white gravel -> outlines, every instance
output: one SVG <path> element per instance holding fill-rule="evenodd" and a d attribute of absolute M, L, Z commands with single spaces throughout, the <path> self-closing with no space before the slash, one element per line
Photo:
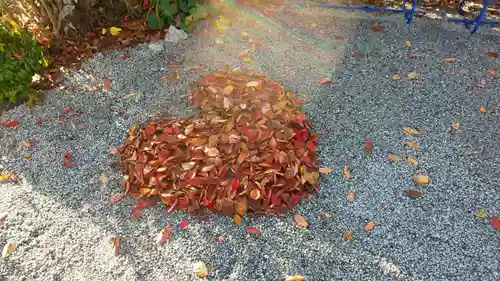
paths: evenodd
<path fill-rule="evenodd" d="M 500 49 L 500 34 L 483 29 L 472 37 L 460 26 L 418 18 L 410 28 L 405 28 L 402 15 L 382 16 L 304 8 L 301 13 L 276 11 L 271 19 L 259 14 L 258 25 L 241 17 L 232 29 L 193 36 L 178 46 L 170 46 L 162 52 L 154 53 L 145 45 L 128 50 L 99 54 L 84 63 L 82 69 L 68 71 L 65 76 L 66 90 L 48 92 L 44 105 L 30 110 L 22 105 L 5 113 L 5 120 L 20 120 L 20 127 L 0 129 L 0 163 L 2 170 L 20 173 L 21 182 L 0 184 L 0 213 L 8 211 L 8 216 L 0 225 L 0 248 L 8 242 L 19 244 L 10 257 L 0 261 L 0 280 L 176 280 L 197 280 L 192 271 L 192 263 L 204 261 L 210 270 L 209 280 L 284 280 L 287 275 L 300 274 L 311 280 L 500 281 L 500 234 L 483 219 L 474 217 L 473 211 L 480 206 L 493 215 L 500 216 L 500 166 L 499 111 L 482 114 L 478 110 L 481 103 L 491 109 L 500 106 L 500 79 L 485 76 L 488 68 L 500 69 L 500 59 L 485 56 L 488 50 Z M 160 115 L 182 115 L 192 113 L 187 106 L 187 89 L 203 75 L 195 70 L 182 71 L 178 81 L 160 81 L 160 77 L 172 71 L 165 66 L 173 62 L 189 66 L 203 64 L 203 73 L 222 69 L 224 64 L 257 70 L 301 93 L 308 103 L 303 107 L 320 133 L 319 154 L 323 165 L 334 168 L 334 173 L 321 179 L 322 192 L 311 201 L 300 205 L 297 210 L 311 221 L 310 230 L 296 228 L 290 216 L 249 219 L 248 224 L 261 230 L 261 234 L 247 234 L 227 217 L 212 215 L 208 221 L 200 221 L 182 212 L 167 215 L 165 207 L 148 208 L 141 220 L 132 221 L 128 217 L 133 201 L 128 197 L 116 206 L 108 202 L 109 196 L 121 190 L 121 172 L 112 166 L 117 159 L 107 152 L 110 145 L 117 146 L 122 142 L 129 127 Z M 385 158 L 388 150 L 405 155 L 404 142 L 410 139 L 419 140 L 421 148 L 416 156 L 421 165 L 415 170 L 405 163 L 389 164 Z M 403 195 L 416 171 L 428 173 L 431 180 L 422 198 L 410 199 Z M 262 46 L 257 52 L 249 49 L 254 61 L 244 64 L 237 55 L 250 45 L 241 37 L 241 30 Z M 168 222 L 174 226 L 170 244 L 155 246 L 156 235 Z M 81 111 L 81 116 L 69 117 L 65 124 L 55 124 L 66 105 Z M 110 235 L 121 236 L 120 255 L 112 256 L 108 242 Z M 401 126 L 418 127 L 424 131 L 422 136 L 408 137 L 401 131 Z M 372 138 L 375 147 L 371 157 L 363 154 L 364 137 Z M 341 177 L 344 165 L 352 165 L 354 179 L 348 183 Z M 446 129 L 458 117 L 462 123 L 457 133 L 450 135 Z M 72 153 L 74 167 L 70 170 L 62 164 L 65 152 Z M 416 57 L 408 59 L 404 40 L 411 40 Z M 366 233 L 361 229 L 369 219 L 377 222 L 373 231 Z M 356 202 L 348 202 L 345 195 L 353 188 L 357 193 Z M 188 229 L 180 230 L 177 223 L 184 218 L 191 220 Z M 102 187 L 98 180 L 102 172 L 109 176 L 109 184 Z M 317 85 L 316 80 L 325 77 L 333 78 L 331 85 Z M 35 142 L 32 148 L 24 148 L 20 142 L 26 138 Z M 385 31 L 371 32 L 373 23 L 385 25 Z M 420 74 L 419 79 L 410 81 L 406 76 L 411 70 Z M 446 56 L 459 58 L 457 63 L 441 63 Z M 476 79 L 486 79 L 485 88 L 475 86 Z M 343 233 L 350 230 L 354 240 L 346 242 Z M 103 89 L 104 78 L 111 79 L 111 89 Z M 402 81 L 391 81 L 392 74 L 401 74 Z M 132 56 L 128 60 L 118 56 L 125 52 Z M 32 153 L 31 159 L 24 159 L 24 153 Z M 87 90 L 92 86 L 99 88 L 94 93 Z M 37 118 L 43 123 L 39 126 L 33 124 Z M 138 95 L 124 99 L 132 91 Z M 223 242 L 215 241 L 220 236 L 225 237 Z M 359 51 L 360 57 L 350 55 Z"/>

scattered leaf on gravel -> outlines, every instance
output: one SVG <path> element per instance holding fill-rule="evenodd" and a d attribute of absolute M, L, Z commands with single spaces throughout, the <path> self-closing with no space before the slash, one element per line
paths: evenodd
<path fill-rule="evenodd" d="M 193 265 L 193 272 L 199 277 L 204 277 L 208 276 L 208 270 L 205 264 L 201 261 L 197 262 Z"/>
<path fill-rule="evenodd" d="M 184 219 L 180 221 L 179 226 L 181 230 L 183 230 L 187 229 L 189 225 L 189 221 L 186 219 Z"/>
<path fill-rule="evenodd" d="M 406 47 L 408 48 L 412 48 L 412 42 L 410 40 L 406 40 L 405 43 Z"/>
<path fill-rule="evenodd" d="M 25 159 L 30 159 L 32 156 L 32 154 L 30 153 L 25 153 L 24 156 Z"/>
<path fill-rule="evenodd" d="M 285 280 L 283 281 L 303 281 L 306 279 L 302 276 L 298 275 L 295 275 L 291 276 L 287 276 Z"/>
<path fill-rule="evenodd" d="M 418 135 L 422 134 L 422 131 L 420 130 L 407 127 L 404 127 L 402 128 L 404 132 L 410 135 Z"/>
<path fill-rule="evenodd" d="M 351 233 L 348 231 L 344 231 L 344 235 L 347 241 L 351 241 L 353 239 Z"/>
<path fill-rule="evenodd" d="M 392 75 L 391 78 L 392 81 L 398 81 L 402 79 L 403 78 L 399 75 L 395 74 L 396 75 Z"/>
<path fill-rule="evenodd" d="M 2 253 L 2 258 L 6 259 L 7 258 L 10 256 L 16 247 L 17 245 L 13 243 L 9 242 L 4 246 Z"/>
<path fill-rule="evenodd" d="M 417 79 L 419 77 L 418 73 L 414 72 L 410 72 L 408 75 L 408 78 L 411 80 Z"/>
<path fill-rule="evenodd" d="M 413 150 L 417 150 L 419 149 L 419 145 L 418 141 L 407 141 L 405 145 L 407 149 Z"/>
<path fill-rule="evenodd" d="M 248 63 L 252 61 L 252 58 L 249 56 L 242 56 L 239 58 L 243 61 Z"/>
<path fill-rule="evenodd" d="M 493 228 L 497 230 L 500 230 L 500 217 L 493 216 L 491 219 L 490 223 Z"/>
<path fill-rule="evenodd" d="M 413 166 L 417 166 L 418 165 L 418 161 L 413 156 L 409 155 L 408 154 L 408 158 L 407 160 L 409 164 Z"/>
<path fill-rule="evenodd" d="M 104 89 L 109 89 L 110 87 L 110 80 L 106 78 L 105 80 L 104 78 Z"/>
<path fill-rule="evenodd" d="M 486 85 L 486 80 L 481 78 L 482 79 L 478 79 L 475 84 L 476 86 L 480 88 L 484 88 Z"/>
<path fill-rule="evenodd" d="M 457 58 L 446 58 L 443 60 L 444 62 L 453 63 L 457 61 Z"/>
<path fill-rule="evenodd" d="M 332 172 L 332 168 L 321 167 L 323 168 L 319 168 L 318 171 L 319 173 L 326 174 L 330 174 Z"/>
<path fill-rule="evenodd" d="M 491 77 L 496 77 L 497 73 L 496 69 L 490 69 L 488 70 L 487 71 L 487 75 Z"/>
<path fill-rule="evenodd" d="M 110 202 L 114 204 L 118 203 L 122 200 L 125 195 L 124 193 L 116 193 L 110 197 L 109 200 Z"/>
<path fill-rule="evenodd" d="M 479 110 L 481 113 L 486 113 L 487 111 L 487 109 L 482 105 L 480 105 Z"/>
<path fill-rule="evenodd" d="M 68 168 L 72 168 L 73 166 L 72 162 L 66 159 L 63 160 L 63 165 L 67 167 Z"/>
<path fill-rule="evenodd" d="M 317 24 L 316 23 L 312 23 L 311 26 L 311 28 L 316 28 L 317 26 Z"/>
<path fill-rule="evenodd" d="M 7 212 L 2 212 L 4 213 L 0 213 L 0 223 L 2 222 L 7 218 L 8 214 Z"/>
<path fill-rule="evenodd" d="M 41 125 L 41 120 L 40 119 L 36 119 L 35 122 L 36 125 Z"/>
<path fill-rule="evenodd" d="M 224 242 L 225 241 L 225 237 L 223 236 L 219 236 L 214 239 L 218 242 Z"/>
<path fill-rule="evenodd" d="M 331 79 L 324 77 L 326 78 L 322 78 L 318 80 L 317 79 L 317 83 L 322 84 L 328 84 L 332 82 Z"/>
<path fill-rule="evenodd" d="M 364 146 L 364 152 L 368 154 L 371 154 L 373 149 L 373 141 L 369 139 L 365 139 Z"/>
<path fill-rule="evenodd" d="M 112 146 L 110 146 L 108 150 L 109 153 L 113 155 L 116 155 L 118 153 L 118 149 L 116 147 Z"/>
<path fill-rule="evenodd" d="M 167 224 L 159 233 L 156 240 L 156 244 L 161 245 L 162 245 L 168 242 L 170 237 L 171 231 L 171 225 L 169 224 Z"/>
<path fill-rule="evenodd" d="M 347 195 L 347 198 L 346 199 L 351 202 L 354 202 L 356 198 L 355 192 L 354 191 L 350 191 Z"/>
<path fill-rule="evenodd" d="M 142 216 L 142 208 L 138 207 L 133 207 L 130 214 L 130 218 L 133 220 L 138 219 Z"/>
<path fill-rule="evenodd" d="M 26 148 L 31 148 L 33 146 L 33 142 L 29 140 L 25 140 L 21 141 L 22 145 Z"/>
<path fill-rule="evenodd" d="M 66 113 L 67 113 L 72 110 L 72 106 L 67 106 L 63 108 L 63 112 Z"/>
<path fill-rule="evenodd" d="M 19 124 L 19 122 L 17 121 L 10 121 L 6 123 L 6 127 L 17 127 Z"/>
<path fill-rule="evenodd" d="M 375 221 L 369 221 L 363 228 L 364 231 L 368 232 L 372 230 L 373 230 L 373 229 L 375 226 Z"/>
<path fill-rule="evenodd" d="M 102 173 L 99 177 L 99 181 L 103 186 L 107 186 L 107 185 L 109 181 L 107 175 L 104 173 Z"/>
<path fill-rule="evenodd" d="M 488 51 L 487 54 L 489 57 L 499 57 L 499 54 L 495 51 Z"/>
<path fill-rule="evenodd" d="M 388 152 L 388 159 L 391 163 L 398 162 L 402 160 L 402 158 L 396 154 L 392 153 L 393 152 Z"/>
<path fill-rule="evenodd" d="M 258 228 L 252 227 L 250 227 L 245 230 L 249 233 L 260 233 L 260 230 Z"/>
<path fill-rule="evenodd" d="M 384 26 L 383 26 L 379 24 L 374 24 L 372 27 L 372 31 L 377 32 L 384 30 Z"/>
<path fill-rule="evenodd" d="M 479 208 L 481 209 L 477 209 L 474 214 L 476 217 L 485 218 L 489 215 L 488 214 L 485 209 Z"/>
<path fill-rule="evenodd" d="M 303 228 L 307 228 L 309 225 L 308 221 L 301 215 L 299 214 L 294 214 L 294 218 L 296 225 Z"/>
<path fill-rule="evenodd" d="M 417 198 L 423 196 L 423 195 L 422 191 L 421 191 L 417 189 L 409 189 L 405 191 L 406 196 L 407 196 L 411 198 Z"/>
<path fill-rule="evenodd" d="M 233 219 L 234 224 L 239 225 L 243 224 L 242 223 L 242 217 L 238 214 L 234 214 Z"/>
<path fill-rule="evenodd" d="M 346 165 L 343 170 L 344 178 L 344 179 L 348 180 L 352 179 L 351 169 L 349 165 Z"/>
<path fill-rule="evenodd" d="M 121 241 L 120 237 L 116 236 L 112 236 L 114 237 L 111 237 L 112 245 L 111 252 L 112 250 L 113 255 L 117 256 L 119 253 L 120 239 Z"/>
<path fill-rule="evenodd" d="M 450 131 L 455 131 L 459 129 L 460 125 L 460 123 L 458 119 L 454 121 L 450 126 Z"/>
<path fill-rule="evenodd" d="M 423 175 L 415 175 L 414 174 L 413 179 L 414 184 L 419 185 L 424 185 L 429 183 L 429 176 Z"/>
<path fill-rule="evenodd" d="M 321 212 L 318 214 L 324 218 L 330 218 L 332 215 L 327 212 Z"/>

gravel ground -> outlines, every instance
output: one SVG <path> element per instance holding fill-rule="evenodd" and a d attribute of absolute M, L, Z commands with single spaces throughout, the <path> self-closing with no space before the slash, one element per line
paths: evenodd
<path fill-rule="evenodd" d="M 224 31 L 210 29 L 160 53 L 154 53 L 145 45 L 129 50 L 100 54 L 84 63 L 81 69 L 65 73 L 65 90 L 49 92 L 44 105 L 30 110 L 23 105 L 6 112 L 3 119 L 20 121 L 19 127 L 0 130 L 1 163 L 3 170 L 21 173 L 21 182 L 0 184 L 0 212 L 8 212 L 8 216 L 0 225 L 0 247 L 10 242 L 19 244 L 10 257 L 0 262 L 0 280 L 197 280 L 192 271 L 192 263 L 204 261 L 210 270 L 209 280 L 283 280 L 287 275 L 300 274 L 308 280 L 338 280 L 487 281 L 500 280 L 500 232 L 494 230 L 485 219 L 474 217 L 476 208 L 484 208 L 490 214 L 500 216 L 500 167 L 499 110 L 483 114 L 478 111 L 480 103 L 491 109 L 500 106 L 500 79 L 486 76 L 487 69 L 500 69 L 500 60 L 486 56 L 487 51 L 499 48 L 500 35 L 484 30 L 471 38 L 461 26 L 418 18 L 410 28 L 405 28 L 402 17 L 310 9 L 276 11 L 267 16 L 258 13 L 239 18 L 232 28 Z M 290 215 L 250 219 L 248 224 L 261 230 L 261 234 L 247 234 L 227 217 L 212 215 L 209 221 L 200 221 L 180 211 L 167 216 L 164 206 L 147 209 L 142 219 L 133 221 L 128 218 L 133 202 L 129 197 L 116 205 L 109 203 L 109 196 L 120 191 L 121 173 L 112 166 L 116 159 L 107 152 L 110 145 L 117 146 L 122 142 L 129 127 L 159 115 L 182 115 L 191 113 L 187 106 L 187 90 L 203 73 L 222 69 L 224 64 L 260 71 L 299 92 L 308 101 L 304 107 L 316 130 L 322 132 L 318 146 L 321 165 L 334 168 L 333 174 L 321 178 L 322 192 L 312 200 L 299 206 L 297 210 L 311 221 L 310 230 L 296 228 Z M 406 156 L 404 145 L 407 140 L 419 140 L 420 148 L 415 156 L 421 164 L 415 169 L 405 162 L 390 164 L 387 160 L 387 150 Z M 409 199 L 403 192 L 412 186 L 411 177 L 417 171 L 430 175 L 430 184 L 422 188 L 423 198 Z M 189 66 L 203 64 L 202 71 L 182 70 L 180 80 L 162 82 L 158 78 L 173 71 L 164 67 L 173 62 Z M 155 246 L 154 239 L 166 222 L 175 225 L 169 245 Z M 237 55 L 250 45 L 240 36 L 243 30 L 259 47 L 257 52 L 250 49 L 253 61 L 245 64 Z M 68 118 L 64 124 L 55 124 L 66 106 L 71 106 L 83 114 Z M 110 254 L 109 235 L 121 236 L 120 255 Z M 411 137 L 403 133 L 401 126 L 422 128 L 423 135 Z M 374 141 L 373 155 L 363 153 L 363 141 L 366 136 Z M 74 155 L 73 170 L 61 165 L 66 151 Z M 344 165 L 352 166 L 354 179 L 348 182 L 342 178 Z M 457 117 L 462 125 L 455 134 L 448 133 L 448 127 Z M 408 59 L 405 40 L 412 40 L 414 57 Z M 371 232 L 363 232 L 363 225 L 373 219 L 377 224 Z M 334 83 L 319 86 L 315 80 L 330 76 Z M 101 172 L 109 176 L 109 185 L 102 186 L 98 179 Z M 180 219 L 190 219 L 187 230 L 179 230 Z M 356 202 L 346 201 L 349 190 L 356 190 Z M 370 27 L 377 22 L 386 28 L 380 32 L 373 32 Z M 35 141 L 33 148 L 23 148 L 21 140 Z M 417 80 L 408 80 L 407 74 L 414 71 L 420 75 Z M 445 57 L 457 57 L 456 63 L 442 63 Z M 351 231 L 354 240 L 346 241 L 343 231 Z M 102 88 L 105 76 L 112 82 L 109 89 Z M 402 81 L 391 81 L 392 74 L 401 74 Z M 475 86 L 478 79 L 485 79 L 484 87 Z M 128 59 L 119 58 L 124 52 L 131 55 Z M 31 153 L 31 159 L 24 159 L 24 153 Z M 223 242 L 214 241 L 219 236 L 225 237 Z M 40 126 L 33 124 L 36 119 L 42 120 Z M 97 87 L 97 91 L 88 91 L 88 87 Z"/>

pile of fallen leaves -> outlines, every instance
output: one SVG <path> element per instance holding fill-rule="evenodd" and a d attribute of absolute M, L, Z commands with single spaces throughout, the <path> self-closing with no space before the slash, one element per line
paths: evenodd
<path fill-rule="evenodd" d="M 318 188 L 319 172 L 330 172 L 317 167 L 316 144 L 317 134 L 311 133 L 311 123 L 300 109 L 301 100 L 278 83 L 268 80 L 262 73 L 215 72 L 203 78 L 191 92 L 190 103 L 201 110 L 201 116 L 152 121 L 139 128 L 132 127 L 124 144 L 118 150 L 124 172 L 124 190 L 136 198 L 156 198 L 169 207 L 169 213 L 176 209 L 182 209 L 195 213 L 206 208 L 215 212 L 233 216 L 237 224 L 245 214 L 261 214 L 282 213 L 295 207 L 303 198 L 308 199 Z"/>

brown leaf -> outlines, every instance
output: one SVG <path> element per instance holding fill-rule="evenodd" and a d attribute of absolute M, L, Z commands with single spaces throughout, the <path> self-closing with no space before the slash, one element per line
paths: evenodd
<path fill-rule="evenodd" d="M 403 127 L 403 131 L 408 134 L 411 135 L 418 135 L 422 134 L 422 130 L 421 132 L 420 130 L 407 127 Z"/>
<path fill-rule="evenodd" d="M 426 175 L 422 175 L 418 174 L 420 175 L 414 175 L 412 181 L 413 179 L 414 184 L 419 185 L 424 185 L 429 183 L 429 177 Z"/>
<path fill-rule="evenodd" d="M 355 193 L 354 191 L 350 191 L 347 196 L 347 200 L 351 202 L 354 202 L 356 197 Z"/>
<path fill-rule="evenodd" d="M 242 223 L 242 218 L 239 214 L 235 214 L 233 218 L 233 220 L 234 224 L 239 225 L 243 224 Z"/>
<path fill-rule="evenodd" d="M 394 162 L 398 162 L 402 160 L 401 157 L 391 152 L 388 152 L 388 158 L 389 162 L 394 163 Z"/>
<path fill-rule="evenodd" d="M 298 275 L 295 275 L 291 276 L 287 276 L 285 280 L 283 281 L 303 281 L 306 279 L 302 276 Z"/>
<path fill-rule="evenodd" d="M 7 218 L 8 214 L 7 212 L 3 212 L 1 213 L 0 214 L 0 223 L 1 223 Z"/>
<path fill-rule="evenodd" d="M 406 196 L 407 196 L 411 198 L 417 198 L 423 196 L 423 195 L 422 191 L 421 191 L 417 189 L 409 189 L 405 191 Z"/>
<path fill-rule="evenodd" d="M 3 249 L 2 254 L 2 258 L 7 259 L 12 253 L 17 246 L 16 244 L 9 242 L 7 243 L 6 243 Z"/>
<path fill-rule="evenodd" d="M 375 221 L 369 221 L 363 228 L 364 231 L 368 232 L 372 231 L 375 226 Z"/>
<path fill-rule="evenodd" d="M 320 173 L 325 174 L 329 174 L 333 171 L 332 168 L 322 167 L 323 168 L 319 168 L 318 171 Z"/>
<path fill-rule="evenodd" d="M 119 253 L 120 239 L 121 238 L 117 236 L 113 236 L 112 238 L 111 236 L 112 246 L 111 250 L 113 255 L 117 256 Z"/>
<path fill-rule="evenodd" d="M 444 62 L 453 63 L 457 61 L 457 58 L 446 58 L 443 60 Z"/>
<path fill-rule="evenodd" d="M 228 109 L 232 107 L 233 105 L 231 101 L 230 102 L 229 98 L 225 97 L 223 99 L 223 105 L 225 109 Z"/>
<path fill-rule="evenodd" d="M 417 150 L 419 149 L 419 145 L 418 141 L 407 141 L 405 145 L 408 149 L 413 150 Z"/>
<path fill-rule="evenodd" d="M 496 77 L 497 73 L 496 69 L 488 69 L 487 71 L 487 75 L 491 77 Z"/>
<path fill-rule="evenodd" d="M 372 31 L 377 32 L 384 30 L 384 26 L 383 26 L 379 24 L 374 24 L 372 27 Z"/>
<path fill-rule="evenodd" d="M 104 80 L 104 89 L 109 89 L 110 87 L 110 80 L 106 78 Z"/>
<path fill-rule="evenodd" d="M 348 180 L 352 179 L 351 169 L 349 165 L 346 165 L 343 170 L 344 179 Z"/>
<path fill-rule="evenodd" d="M 392 75 L 391 78 L 392 81 L 398 81 L 402 79 L 403 78 L 399 75 L 395 74 L 396 75 Z"/>
<path fill-rule="evenodd" d="M 156 240 L 156 244 L 162 245 L 168 242 L 170 237 L 171 231 L 171 225 L 169 224 L 167 224 L 160 232 L 157 237 Z"/>
<path fill-rule="evenodd" d="M 482 113 L 486 113 L 487 112 L 486 108 L 482 105 L 480 105 L 479 111 Z"/>
<path fill-rule="evenodd" d="M 294 214 L 294 218 L 296 225 L 303 228 L 307 228 L 309 225 L 308 221 L 302 216 L 298 214 Z"/>
<path fill-rule="evenodd" d="M 351 241 L 353 239 L 351 233 L 348 231 L 344 231 L 344 235 L 347 241 Z"/>
<path fill-rule="evenodd" d="M 493 57 L 495 58 L 499 57 L 499 54 L 495 51 L 488 51 L 487 54 L 489 57 Z"/>
<path fill-rule="evenodd" d="M 408 155 L 408 160 L 407 160 L 409 164 L 413 166 L 417 166 L 418 165 L 418 161 L 413 157 L 414 156 Z"/>
<path fill-rule="evenodd" d="M 332 82 L 331 79 L 327 78 L 322 78 L 318 80 L 317 83 L 322 84 L 328 84 Z"/>

